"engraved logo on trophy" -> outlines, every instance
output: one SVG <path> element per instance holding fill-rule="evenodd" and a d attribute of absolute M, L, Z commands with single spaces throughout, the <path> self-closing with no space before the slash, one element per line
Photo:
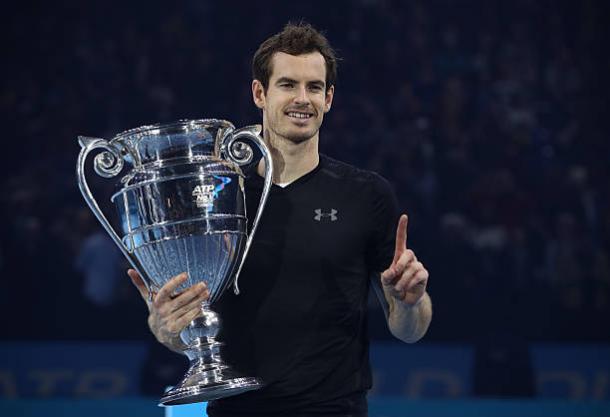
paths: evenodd
<path fill-rule="evenodd" d="M 233 370 L 221 358 L 221 342 L 217 341 L 221 320 L 211 308 L 231 283 L 238 294 L 238 279 L 269 194 L 273 172 L 273 166 L 269 150 L 260 136 L 261 126 L 236 129 L 230 122 L 212 119 L 184 120 L 169 124 L 145 126 L 120 133 L 110 140 L 80 136 L 79 141 L 82 148 L 78 158 L 77 171 L 78 185 L 89 207 L 125 256 L 142 277 L 150 294 L 156 292 L 173 277 L 184 272 L 188 273 L 188 281 L 179 287 L 179 291 L 203 281 L 207 283 L 210 294 L 209 299 L 201 305 L 201 316 L 193 320 L 180 334 L 190 365 L 183 379 L 163 395 L 159 404 L 166 406 L 206 401 L 237 394 L 261 387 L 261 381 L 254 377 L 244 376 Z M 92 151 L 100 152 L 94 158 L 94 172 L 105 178 L 117 177 L 125 168 L 126 174 L 116 180 L 116 192 L 111 199 L 118 211 L 117 232 L 101 210 L 85 179 L 85 162 Z M 265 163 L 265 181 L 260 203 L 249 233 L 246 211 L 243 167 L 255 162 L 253 148 L 258 148 Z M 193 204 L 206 210 L 192 210 Z"/>
<path fill-rule="evenodd" d="M 213 204 L 214 196 L 214 185 L 198 185 L 193 189 L 192 195 L 194 198 L 194 202 L 198 208 L 202 208 L 207 206 L 211 206 Z"/>

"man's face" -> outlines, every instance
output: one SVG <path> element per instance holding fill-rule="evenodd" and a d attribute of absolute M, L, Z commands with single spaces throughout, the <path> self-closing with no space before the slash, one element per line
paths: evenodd
<path fill-rule="evenodd" d="M 326 72 L 325 61 L 322 55 L 317 52 L 295 56 L 280 52 L 273 54 L 271 62 L 272 71 L 266 93 L 260 81 L 254 80 L 252 86 L 254 102 L 263 112 L 263 121 L 265 128 L 277 135 L 294 143 L 298 143 L 308 140 L 317 135 L 323 119 L 324 114 L 330 110 L 334 91 L 333 86 L 326 91 Z"/>

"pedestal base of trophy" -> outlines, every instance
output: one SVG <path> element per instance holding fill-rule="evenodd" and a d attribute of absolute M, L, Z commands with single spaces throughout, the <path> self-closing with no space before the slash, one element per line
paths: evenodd
<path fill-rule="evenodd" d="M 161 399 L 159 405 L 162 406 L 169 406 L 208 401 L 238 394 L 248 391 L 260 388 L 261 384 L 256 378 L 248 377 L 237 377 L 231 378 L 224 374 L 218 378 L 213 377 L 198 384 L 187 386 L 179 386 L 175 387 L 166 393 Z"/>
<path fill-rule="evenodd" d="M 202 305 L 202 315 L 191 322 L 181 333 L 181 338 L 187 345 L 184 352 L 190 361 L 189 369 L 180 383 L 167 392 L 160 400 L 159 406 L 168 406 L 208 401 L 239 394 L 248 391 L 261 388 L 262 384 L 259 380 L 253 377 L 245 377 L 232 370 L 222 360 L 220 354 L 221 342 L 217 342 L 215 338 L 219 331 L 220 323 L 218 315 L 213 311 L 209 309 L 209 304 L 205 301 Z"/>
<path fill-rule="evenodd" d="M 215 341 L 213 337 L 199 338 L 184 352 L 190 359 L 190 367 L 181 382 L 167 392 L 161 399 L 159 405 L 166 406 L 185 404 L 208 401 L 239 394 L 244 392 L 262 387 L 261 381 L 253 377 L 246 377 L 235 372 L 221 360 L 219 351 L 221 343 Z M 207 313 L 216 314 L 211 312 Z"/>

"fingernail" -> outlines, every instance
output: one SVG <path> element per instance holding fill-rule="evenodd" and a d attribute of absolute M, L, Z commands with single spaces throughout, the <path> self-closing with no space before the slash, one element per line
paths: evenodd
<path fill-rule="evenodd" d="M 198 290 L 202 290 L 206 288 L 206 284 L 203 282 L 201 282 L 197 284 L 197 288 Z"/>

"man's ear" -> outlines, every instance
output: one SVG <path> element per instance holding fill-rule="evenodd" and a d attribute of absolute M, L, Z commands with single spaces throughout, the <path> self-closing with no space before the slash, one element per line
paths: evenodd
<path fill-rule="evenodd" d="M 326 92 L 324 113 L 325 112 L 326 114 L 329 110 L 330 111 L 334 95 L 334 85 L 332 85 Z"/>
<path fill-rule="evenodd" d="M 256 106 L 260 109 L 264 109 L 265 105 L 265 92 L 264 88 L 262 84 L 259 80 L 255 79 L 252 82 L 252 94 L 253 100 Z"/>

